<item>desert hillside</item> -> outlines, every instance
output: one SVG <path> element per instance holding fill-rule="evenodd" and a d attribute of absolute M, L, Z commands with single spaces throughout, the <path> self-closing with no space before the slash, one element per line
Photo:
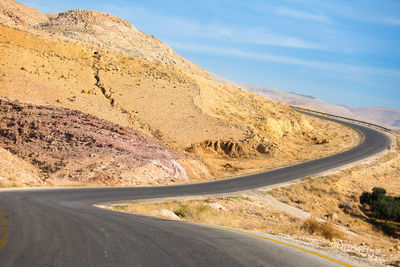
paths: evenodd
<path fill-rule="evenodd" d="M 1 121 L 0 128 L 0 141 L 4 148 L 36 166 L 43 173 L 42 182 L 47 183 L 55 183 L 59 181 L 67 180 L 72 183 L 83 183 L 98 182 L 108 184 L 118 183 L 129 184 L 137 184 L 157 182 L 166 184 L 176 181 L 187 181 L 187 176 L 185 171 L 174 158 L 184 158 L 184 156 L 173 152 L 158 141 L 152 140 L 129 128 L 123 127 L 81 112 L 67 109 L 48 106 L 27 105 L 15 102 L 0 100 Z M 143 176 L 144 169 L 152 169 L 153 173 Z M 141 177 L 147 177 L 146 181 L 141 181 Z M 157 181 L 150 181 L 156 177 Z"/>
<path fill-rule="evenodd" d="M 1 115 L 11 123 L 18 118 L 22 125 L 3 124 L 1 146 L 13 154 L 39 170 L 39 176 L 45 177 L 49 183 L 55 179 L 60 183 L 109 183 L 121 176 L 116 184 L 164 184 L 172 182 L 187 182 L 246 174 L 331 154 L 347 149 L 358 142 L 358 135 L 351 130 L 337 124 L 308 117 L 297 113 L 285 104 L 267 100 L 255 94 L 213 81 L 199 67 L 182 58 L 161 42 L 137 30 L 126 21 L 105 13 L 80 10 L 74 10 L 47 16 L 45 22 L 39 12 L 7 0 L 1 5 L 0 48 L 0 95 L 5 108 Z M 158 152 L 144 158 L 125 148 L 130 146 L 146 148 L 150 144 L 156 144 Z M 33 121 L 45 122 L 38 131 L 43 135 L 52 138 L 25 138 L 33 131 L 26 125 Z M 64 156 L 52 150 L 59 147 L 63 152 L 73 140 L 55 137 L 69 135 L 72 128 L 78 145 L 71 146 Z M 154 181 L 144 179 L 155 167 L 164 178 Z M 97 148 L 98 141 L 106 147 L 115 141 L 120 145 L 111 147 L 112 152 Z M 144 136 L 134 141 L 126 140 L 125 136 Z M 116 164 L 131 156 L 136 161 Z M 168 172 L 172 162 L 176 163 L 176 171 Z M 65 126 L 57 122 L 57 116 L 66 120 Z M 30 112 L 15 112 L 11 105 Z M 135 176 L 137 166 L 144 168 L 143 172 Z M 101 167 L 90 165 L 95 161 L 104 163 Z M 84 179 L 86 172 L 90 172 L 90 181 Z M 38 152 L 29 156 L 30 149 Z M 87 152 L 82 148 L 87 142 Z"/>

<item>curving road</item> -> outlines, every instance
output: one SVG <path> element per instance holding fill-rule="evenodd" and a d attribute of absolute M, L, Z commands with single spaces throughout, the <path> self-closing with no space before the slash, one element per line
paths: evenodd
<path fill-rule="evenodd" d="M 211 227 L 190 223 L 116 212 L 95 208 L 91 204 L 109 201 L 220 193 L 238 191 L 285 182 L 344 165 L 373 155 L 385 149 L 390 143 L 390 139 L 385 135 L 371 128 L 340 121 L 340 123 L 353 127 L 362 133 L 364 137 L 360 145 L 348 151 L 336 155 L 266 172 L 238 178 L 221 180 L 207 183 L 162 187 L 124 188 L 98 188 L 39 190 L 21 190 L 0 192 L 0 218 L 1 233 L 0 240 L 0 266 L 188 266 L 335 266 L 335 262 L 294 248 L 259 238 Z M 1 242 L 8 238 L 7 244 L 2 248 Z M 7 225 L 2 214 L 5 214 Z"/>

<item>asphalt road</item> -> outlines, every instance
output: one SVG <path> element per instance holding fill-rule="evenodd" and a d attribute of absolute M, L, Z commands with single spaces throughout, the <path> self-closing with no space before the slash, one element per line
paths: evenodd
<path fill-rule="evenodd" d="M 290 247 L 259 238 L 216 228 L 190 223 L 115 212 L 94 207 L 90 204 L 110 201 L 219 193 L 238 191 L 285 182 L 330 169 L 365 158 L 383 150 L 390 144 L 389 137 L 375 130 L 345 122 L 341 122 L 362 132 L 365 140 L 358 146 L 348 151 L 336 155 L 254 175 L 205 183 L 177 186 L 133 188 L 109 188 L 8 191 L 0 192 L 0 209 L 5 214 L 8 226 L 1 225 L 1 237 L 9 242 L 0 251 L 0 266 L 178 266 L 335 266 L 336 262 Z"/>

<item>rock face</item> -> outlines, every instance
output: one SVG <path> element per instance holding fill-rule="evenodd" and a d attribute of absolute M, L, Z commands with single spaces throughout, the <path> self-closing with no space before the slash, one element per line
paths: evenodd
<path fill-rule="evenodd" d="M 49 106 L 24 105 L 18 102 L 12 102 L 5 100 L 0 100 L 0 143 L 8 150 L 36 166 L 40 169 L 43 175 L 44 181 L 48 180 L 54 183 L 70 181 L 80 183 L 123 184 L 143 184 L 150 183 L 154 180 L 165 183 L 169 181 L 187 181 L 186 173 L 173 157 L 180 157 L 171 151 L 159 142 L 145 137 L 132 129 L 123 127 L 117 125 L 77 111 Z M 144 166 L 149 172 L 143 181 L 140 171 Z M 160 181 L 164 178 L 168 181 Z"/>
<path fill-rule="evenodd" d="M 273 155 L 275 151 L 278 147 L 276 143 L 270 142 L 263 142 L 255 138 L 248 140 L 242 140 L 238 141 L 234 140 L 230 140 L 226 141 L 222 140 L 206 140 L 192 145 L 185 150 L 191 152 L 195 151 L 198 153 L 201 151 L 212 152 L 224 156 L 228 156 L 232 158 L 237 158 L 249 156 Z"/>

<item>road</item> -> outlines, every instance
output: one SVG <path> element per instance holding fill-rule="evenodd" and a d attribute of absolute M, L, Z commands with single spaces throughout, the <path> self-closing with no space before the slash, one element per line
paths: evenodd
<path fill-rule="evenodd" d="M 92 204 L 110 201 L 221 193 L 245 190 L 285 182 L 341 166 L 368 157 L 387 148 L 390 141 L 387 136 L 373 129 L 347 122 L 339 122 L 357 129 L 364 135 L 363 142 L 358 146 L 348 151 L 324 158 L 266 172 L 233 179 L 228 179 L 204 183 L 177 186 L 132 188 L 93 188 L 9 191 L 0 192 L 0 209 L 5 215 L 8 227 L 4 225 L 5 219 L 1 227 L 3 239 L 8 239 L 7 244 L 0 250 L 0 266 L 187 266 L 335 266 L 335 262 L 294 248 L 259 238 L 221 229 L 190 223 L 122 213 L 96 208 Z"/>

